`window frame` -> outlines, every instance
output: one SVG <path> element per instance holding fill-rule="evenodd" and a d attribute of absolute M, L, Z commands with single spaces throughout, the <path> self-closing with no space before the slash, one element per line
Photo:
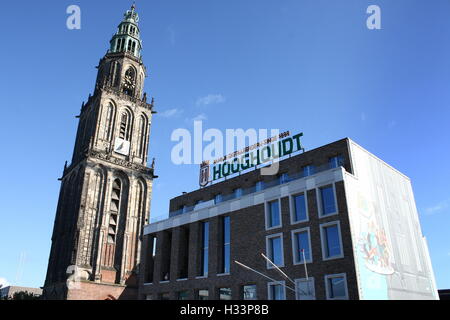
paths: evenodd
<path fill-rule="evenodd" d="M 275 198 L 264 202 L 266 203 L 264 204 L 265 210 L 265 223 L 266 231 L 268 231 L 281 228 L 283 227 L 282 214 L 281 198 Z M 271 202 L 272 203 L 276 201 L 278 201 L 279 211 L 279 221 L 280 221 L 279 225 L 270 227 L 269 224 L 269 217 L 271 213 L 270 206 Z"/>
<path fill-rule="evenodd" d="M 343 246 L 341 229 L 340 222 L 338 219 L 337 221 L 333 221 L 325 223 L 320 224 L 320 235 L 321 241 L 322 257 L 323 261 L 327 261 L 332 260 L 344 258 L 344 251 Z M 331 257 L 326 257 L 326 247 L 327 243 L 325 241 L 325 234 L 324 229 L 328 227 L 335 225 L 336 225 L 338 229 L 338 233 L 339 243 L 341 251 L 340 255 L 335 256 Z"/>
<path fill-rule="evenodd" d="M 267 296 L 268 300 L 276 301 L 273 297 L 271 287 L 277 285 L 281 285 L 283 289 L 284 299 L 283 299 L 279 301 L 287 300 L 286 294 L 286 290 L 285 281 L 277 281 L 275 282 L 268 282 L 267 285 L 268 294 Z"/>
<path fill-rule="evenodd" d="M 324 218 L 336 215 L 340 214 L 339 213 L 339 209 L 337 199 L 336 187 L 334 182 L 330 183 L 324 184 L 316 188 L 316 195 L 318 211 L 319 218 Z M 335 212 L 326 215 L 322 212 L 324 211 L 321 191 L 324 187 L 325 188 L 332 186 L 334 200 L 335 210 Z"/>
<path fill-rule="evenodd" d="M 314 277 L 308 277 L 308 279 L 306 278 L 302 278 L 294 279 L 295 285 L 295 290 L 296 300 L 301 300 L 305 301 L 312 300 L 317 300 L 315 286 L 315 281 Z M 308 282 L 309 280 L 312 284 L 313 299 L 300 299 L 300 296 L 298 291 L 299 283 Z"/>
<path fill-rule="evenodd" d="M 290 212 L 291 225 L 294 225 L 302 223 L 309 222 L 309 218 L 308 201 L 307 190 L 304 191 L 292 194 L 289 196 Z M 295 197 L 300 196 L 304 194 L 305 199 L 306 219 L 297 221 L 295 221 L 296 212 L 295 201 Z"/>
<path fill-rule="evenodd" d="M 195 292 L 195 300 L 210 300 L 210 294 L 209 289 L 202 288 L 200 289 L 196 289 Z M 200 299 L 200 292 L 203 291 L 207 292 L 207 296 L 203 296 L 207 298 L 208 299 Z"/>
<path fill-rule="evenodd" d="M 302 265 L 305 263 L 302 261 L 300 262 L 296 261 L 296 253 L 298 250 L 297 245 L 298 245 L 296 237 L 296 234 L 303 233 L 306 231 L 308 236 L 308 241 L 310 256 L 310 258 L 305 260 L 306 264 L 313 263 L 313 256 L 312 249 L 311 236 L 310 227 L 299 228 L 301 229 L 292 230 L 291 233 L 292 247 L 293 261 L 293 265 Z"/>
<path fill-rule="evenodd" d="M 329 300 L 349 300 L 348 286 L 346 273 L 342 273 L 338 274 L 332 274 L 326 275 L 324 276 L 326 293 L 326 299 Z M 343 277 L 345 285 L 345 297 L 343 298 L 330 298 L 330 292 L 329 283 L 329 279 L 336 278 L 341 278 L 339 277 Z"/>
<path fill-rule="evenodd" d="M 266 255 L 275 265 L 275 263 L 271 258 L 272 254 L 270 254 L 271 247 L 270 244 L 270 240 L 276 238 L 280 238 L 281 240 L 281 258 L 282 262 L 281 265 L 277 265 L 278 268 L 282 268 L 285 267 L 284 247 L 284 244 L 283 233 L 275 233 L 277 234 L 273 234 L 266 236 Z M 266 260 L 266 265 L 267 269 L 275 269 L 275 267 L 267 261 Z"/>
<path fill-rule="evenodd" d="M 243 301 L 253 301 L 258 300 L 258 288 L 257 284 L 253 283 L 249 283 L 241 286 L 241 291 L 242 297 L 241 297 Z M 255 289 L 256 296 L 255 299 L 245 299 L 245 288 L 248 287 L 254 287 Z"/>
<path fill-rule="evenodd" d="M 219 287 L 217 290 L 219 301 L 228 301 L 232 300 L 232 288 L 230 287 Z M 222 293 L 221 295 L 221 290 L 229 290 L 230 296 L 229 294 L 229 299 L 221 299 Z"/>
<path fill-rule="evenodd" d="M 200 269 L 199 274 L 197 278 L 200 277 L 207 278 L 209 275 L 210 268 L 209 264 L 210 256 L 210 238 L 211 240 L 210 227 L 211 225 L 209 221 L 201 221 L 200 224 L 201 245 L 200 248 Z M 205 239 L 205 226 L 207 226 L 207 233 L 208 239 Z M 207 252 L 207 256 L 205 255 L 205 251 Z M 205 270 L 205 262 L 206 266 L 207 270 Z M 205 260 L 206 257 L 206 261 Z"/>

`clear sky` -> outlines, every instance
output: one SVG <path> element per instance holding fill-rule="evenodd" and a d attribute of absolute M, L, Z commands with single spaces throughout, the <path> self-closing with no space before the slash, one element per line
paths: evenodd
<path fill-rule="evenodd" d="M 160 177 L 155 183 L 151 216 L 167 215 L 169 199 L 198 188 L 198 165 L 175 166 L 170 160 L 172 131 L 177 128 L 192 128 L 192 119 L 204 119 L 204 128 L 276 128 L 306 133 L 302 142 L 308 150 L 348 136 L 411 178 L 424 234 L 428 240 L 438 288 L 450 288 L 450 168 L 446 162 L 450 157 L 450 2 L 446 0 L 370 0 L 282 0 L 191 0 L 137 1 L 144 48 L 144 61 L 149 71 L 145 90 L 156 99 L 158 114 L 153 119 L 150 158 L 157 157 L 156 170 Z M 64 161 L 71 159 L 80 107 L 94 87 L 98 61 L 107 51 L 110 38 L 132 1 L 64 1 L 1 1 L 1 23 L 2 35 L 0 57 L 2 64 L 0 83 L 2 122 L 0 132 L 2 139 L 0 166 L 2 173 L 0 188 L 0 277 L 15 285 L 43 286 L 50 248 L 50 242 Z M 382 12 L 382 30 L 368 30 L 366 26 L 366 8 L 372 4 L 380 5 Z M 81 30 L 68 30 L 66 8 L 72 4 L 80 5 L 82 12 Z"/>

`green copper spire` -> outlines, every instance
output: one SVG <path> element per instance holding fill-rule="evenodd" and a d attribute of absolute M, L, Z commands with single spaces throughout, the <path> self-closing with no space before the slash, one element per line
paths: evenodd
<path fill-rule="evenodd" d="M 134 3 L 130 9 L 124 14 L 124 18 L 118 27 L 118 31 L 113 37 L 110 42 L 111 46 L 110 47 L 109 53 L 128 52 L 138 58 L 141 58 L 142 42 L 140 39 L 140 32 L 138 24 L 139 20 L 139 16 L 135 10 L 136 8 Z"/>

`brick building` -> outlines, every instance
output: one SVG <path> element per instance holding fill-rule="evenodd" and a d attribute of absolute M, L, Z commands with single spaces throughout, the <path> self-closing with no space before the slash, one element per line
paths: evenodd
<path fill-rule="evenodd" d="M 158 300 L 195 299 L 259 299 L 438 299 L 437 291 L 426 242 L 421 231 L 410 180 L 405 176 L 349 139 L 345 139 L 280 160 L 280 169 L 277 176 L 263 176 L 259 168 L 170 200 L 170 213 L 168 219 L 147 225 L 144 230 L 139 292 L 140 299 Z M 265 255 L 290 278 L 285 278 L 261 254 Z"/>

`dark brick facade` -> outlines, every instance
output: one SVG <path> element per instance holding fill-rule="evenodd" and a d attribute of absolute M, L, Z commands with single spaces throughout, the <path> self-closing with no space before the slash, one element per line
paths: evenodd
<path fill-rule="evenodd" d="M 171 299 L 178 299 L 178 292 L 186 291 L 188 299 L 197 299 L 197 290 L 209 289 L 209 299 L 219 299 L 219 288 L 231 288 L 232 299 L 237 300 L 243 299 L 242 286 L 252 284 L 257 286 L 257 299 L 264 300 L 268 298 L 268 280 L 234 263 L 235 260 L 253 268 L 278 281 L 284 280 L 276 270 L 267 268 L 266 262 L 260 253 L 266 254 L 266 237 L 274 234 L 283 233 L 284 266 L 280 269 L 293 279 L 305 278 L 304 264 L 294 266 L 291 234 L 293 230 L 309 227 L 313 262 L 307 264 L 309 276 L 314 278 L 316 299 L 326 299 L 325 275 L 346 273 L 349 299 L 358 299 L 358 292 L 353 253 L 353 248 L 348 218 L 344 182 L 335 182 L 338 214 L 320 218 L 315 188 L 307 191 L 309 221 L 291 225 L 290 199 L 286 196 L 281 198 L 281 207 L 282 227 L 266 231 L 265 210 L 264 203 L 248 207 L 144 236 L 142 252 L 144 273 L 140 274 L 140 299 L 150 296 L 154 299 L 161 299 L 161 294 L 166 294 Z M 280 173 L 294 174 L 302 170 L 303 166 L 313 164 L 320 167 L 328 162 L 330 157 L 339 155 L 343 157 L 345 171 L 352 172 L 347 138 L 325 146 L 282 161 L 280 165 Z M 199 200 L 209 201 L 218 193 L 224 194 L 231 193 L 233 189 L 250 187 L 260 180 L 271 181 L 274 177 L 261 177 L 258 170 L 246 174 L 176 198 L 171 201 L 171 211 L 175 211 L 184 205 L 192 205 Z M 341 232 L 344 256 L 338 259 L 324 261 L 322 257 L 322 248 L 320 230 L 320 224 L 339 220 Z M 223 216 L 229 216 L 231 223 L 231 261 L 229 274 L 221 275 L 222 221 Z M 207 278 L 199 278 L 201 246 L 201 223 L 206 221 L 210 222 L 209 257 L 209 273 Z M 186 236 L 186 230 L 189 230 L 188 278 L 180 280 L 180 271 L 186 264 Z M 157 238 L 156 256 L 152 257 L 153 236 Z M 286 289 L 286 299 L 295 299 L 295 293 Z M 166 282 L 164 277 L 167 273 L 170 263 L 170 279 Z M 286 286 L 295 286 L 286 280 Z"/>

